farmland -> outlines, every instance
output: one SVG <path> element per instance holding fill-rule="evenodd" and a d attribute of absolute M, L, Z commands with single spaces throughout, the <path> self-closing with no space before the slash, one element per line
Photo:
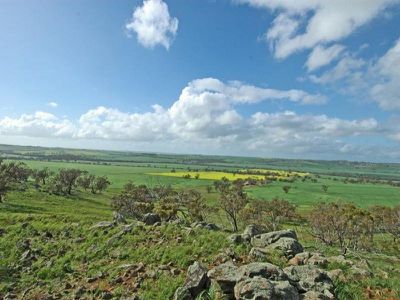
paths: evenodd
<path fill-rule="evenodd" d="M 301 218 L 306 218 L 316 203 L 324 202 L 351 202 L 364 209 L 379 205 L 394 207 L 400 203 L 399 183 L 400 177 L 400 166 L 395 164 L 384 165 L 364 163 L 299 161 L 209 156 L 122 153 L 105 151 L 35 148 L 8 146 L 0 146 L 2 157 L 7 161 L 19 161 L 34 169 L 47 168 L 52 171 L 75 168 L 97 176 L 107 176 L 111 184 L 105 192 L 95 194 L 79 189 L 67 196 L 48 193 L 34 187 L 31 179 L 26 188 L 12 190 L 0 207 L 0 279 L 0 295 L 13 291 L 20 293 L 28 289 L 26 293 L 32 299 L 40 299 L 49 293 L 67 299 L 72 295 L 64 291 L 64 286 L 67 282 L 73 291 L 82 286 L 96 298 L 110 290 L 117 298 L 132 292 L 139 294 L 140 299 L 168 299 L 184 280 L 186 269 L 193 259 L 198 259 L 211 266 L 217 255 L 229 248 L 238 255 L 243 255 L 249 250 L 243 245 L 231 246 L 226 239 L 229 224 L 220 213 L 214 211 L 206 218 L 224 227 L 224 231 L 210 232 L 203 229 L 192 235 L 187 235 L 185 227 L 178 229 L 168 224 L 158 227 L 135 227 L 132 232 L 115 241 L 111 238 L 119 233 L 117 228 L 98 232 L 92 229 L 95 223 L 112 219 L 113 209 L 110 204 L 128 182 L 151 187 L 161 185 L 170 186 L 178 191 L 197 190 L 209 207 L 218 208 L 219 194 L 213 186 L 215 181 L 224 177 L 231 181 L 250 178 L 256 181 L 243 187 L 250 201 L 260 200 L 285 199 L 296 207 L 301 219 L 282 225 L 294 228 L 308 250 L 315 249 L 330 254 L 339 254 L 339 249 L 317 243 Z M 366 288 L 383 291 L 390 297 L 398 297 L 400 292 L 397 282 L 400 276 L 394 269 L 400 266 L 398 241 L 394 243 L 387 235 L 378 235 L 375 240 L 374 252 L 357 251 L 357 256 L 369 261 L 372 268 L 390 274 L 388 279 L 377 277 L 348 282 L 344 287 L 344 295 L 364 298 Z M 121 284 L 114 284 L 114 279 L 121 277 L 120 265 L 144 263 L 148 272 L 156 272 L 155 278 L 146 277 L 139 286 L 134 279 L 128 279 Z M 35 260 L 29 268 L 25 266 L 17 267 L 24 251 L 23 243 L 28 240 L 34 250 Z M 170 264 L 175 273 L 171 276 L 156 269 L 159 264 Z M 98 276 L 100 271 L 101 276 L 92 283 L 90 278 Z"/>

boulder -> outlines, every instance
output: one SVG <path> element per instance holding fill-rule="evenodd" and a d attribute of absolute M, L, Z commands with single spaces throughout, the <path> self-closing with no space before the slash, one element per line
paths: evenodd
<path fill-rule="evenodd" d="M 192 300 L 194 299 L 188 289 L 184 287 L 179 287 L 175 292 L 173 298 L 171 299 L 176 300 Z"/>
<path fill-rule="evenodd" d="M 292 258 L 293 257 L 297 254 L 303 252 L 303 248 L 301 244 L 295 239 L 288 237 L 285 237 L 281 238 L 275 242 L 267 246 L 266 249 L 270 249 L 275 250 L 277 249 L 282 251 L 283 255 L 284 255 L 288 258 Z"/>
<path fill-rule="evenodd" d="M 242 278 L 239 272 L 239 268 L 231 262 L 226 262 L 215 267 L 208 271 L 207 275 L 210 279 L 212 284 L 218 291 L 218 293 L 221 293 L 225 295 L 233 295 L 234 290 L 233 292 L 235 284 Z"/>
<path fill-rule="evenodd" d="M 234 290 L 235 299 L 241 299 L 264 300 L 299 300 L 299 295 L 297 290 L 286 281 L 271 281 L 267 279 L 260 277 L 255 277 L 253 278 L 248 278 L 241 281 L 235 285 Z"/>
<path fill-rule="evenodd" d="M 289 230 L 284 230 L 271 232 L 257 235 L 252 238 L 251 241 L 252 246 L 255 247 L 263 248 L 276 242 L 280 239 L 283 238 L 289 238 L 293 239 L 297 241 L 297 236 L 294 230 L 288 229 Z"/>
<path fill-rule="evenodd" d="M 268 251 L 263 248 L 261 248 L 253 247 L 250 251 L 248 255 L 254 259 L 263 261 L 267 259 L 268 253 Z"/>
<path fill-rule="evenodd" d="M 187 274 L 184 286 L 190 293 L 195 299 L 199 293 L 205 288 L 208 286 L 207 268 L 206 268 L 199 263 L 195 261 L 188 269 Z"/>
<path fill-rule="evenodd" d="M 238 272 L 242 278 L 246 278 L 261 277 L 268 279 L 277 281 L 280 280 L 287 280 L 288 278 L 281 268 L 270 263 L 255 262 L 239 267 Z"/>
<path fill-rule="evenodd" d="M 238 234 L 232 234 L 227 237 L 228 241 L 232 244 L 241 244 L 243 241 L 242 235 Z"/>
<path fill-rule="evenodd" d="M 295 286 L 300 293 L 304 293 L 310 291 L 314 291 L 318 292 L 325 293 L 325 291 L 329 292 L 333 291 L 334 286 L 332 281 L 326 272 L 312 265 L 304 265 L 300 266 L 292 266 L 282 269 L 288 276 L 290 283 Z"/>
<path fill-rule="evenodd" d="M 159 215 L 154 213 L 148 213 L 143 215 L 143 222 L 147 225 L 153 225 L 161 222 L 161 219 Z"/>
<path fill-rule="evenodd" d="M 300 296 L 300 299 L 303 300 L 326 300 L 333 299 L 328 296 L 322 293 L 314 291 L 308 291 Z"/>
<path fill-rule="evenodd" d="M 242 235 L 242 240 L 248 242 L 250 242 L 252 237 L 259 235 L 265 232 L 265 228 L 261 227 L 263 226 L 255 225 L 248 225 L 245 229 Z"/>

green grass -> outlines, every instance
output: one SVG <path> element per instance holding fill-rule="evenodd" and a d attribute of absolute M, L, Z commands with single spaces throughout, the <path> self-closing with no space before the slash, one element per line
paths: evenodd
<path fill-rule="evenodd" d="M 243 168 L 264 168 L 302 170 L 316 170 L 322 173 L 338 172 L 380 174 L 384 176 L 399 176 L 399 165 L 354 164 L 305 161 L 271 160 L 252 158 L 166 155 L 162 154 L 139 154 L 82 150 L 48 149 L 40 151 L 36 147 L 19 150 L 26 159 L 34 150 L 42 154 L 51 154 L 65 151 L 69 153 L 107 160 L 107 164 L 84 161 L 71 162 L 24 160 L 31 168 L 48 167 L 55 171 L 61 168 L 79 168 L 97 175 L 107 175 L 112 183 L 106 193 L 96 195 L 79 191 L 68 197 L 52 195 L 29 188 L 25 191 L 13 191 L 8 195 L 5 203 L 0 203 L 0 227 L 4 232 L 0 237 L 0 297 L 10 290 L 17 291 L 20 295 L 27 290 L 27 299 L 43 299 L 46 295 L 59 293 L 66 298 L 73 298 L 73 291 L 83 285 L 93 298 L 100 298 L 105 291 L 111 291 L 116 298 L 139 293 L 142 299 L 168 299 L 183 281 L 186 268 L 194 260 L 199 260 L 210 266 L 218 254 L 229 247 L 226 237 L 229 233 L 224 231 L 212 232 L 201 230 L 192 231 L 172 225 L 157 227 L 134 227 L 133 231 L 117 239 L 113 238 L 121 231 L 121 226 L 105 230 L 91 229 L 94 223 L 112 219 L 110 200 L 129 181 L 146 185 L 167 184 L 177 189 L 194 188 L 200 191 L 210 205 L 217 206 L 219 194 L 214 191 L 207 193 L 206 187 L 213 184 L 213 180 L 151 175 L 150 173 L 168 173 L 174 168 L 185 173 L 189 169 L 212 167 L 218 169 L 237 170 L 239 166 Z M 273 182 L 265 186 L 245 187 L 250 197 L 268 200 L 276 197 L 286 199 L 297 205 L 301 214 L 305 214 L 316 202 L 341 200 L 352 202 L 364 208 L 378 204 L 392 206 L 400 204 L 400 188 L 382 184 L 344 184 L 339 177 L 319 178 L 317 183 L 298 180 L 293 183 Z M 376 236 L 374 251 L 350 253 L 350 257 L 368 259 L 377 275 L 372 278 L 359 280 L 351 277 L 349 268 L 342 266 L 350 281 L 336 285 L 339 299 L 363 299 L 368 288 L 378 292 L 383 291 L 394 299 L 400 298 L 400 279 L 399 242 L 395 243 L 387 236 Z M 329 255 L 339 255 L 338 249 L 319 244 L 310 235 L 303 223 L 295 224 L 285 224 L 285 227 L 294 227 L 307 251 L 320 251 Z M 146 272 L 156 272 L 154 279 L 144 275 L 141 283 L 138 277 L 127 278 L 123 284 L 115 284 L 114 280 L 127 272 L 119 268 L 122 264 L 135 264 L 144 263 Z M 30 266 L 25 266 L 20 261 L 27 240 L 36 258 Z M 181 272 L 175 275 L 156 269 L 159 265 L 169 263 Z M 227 223 L 219 213 L 209 216 L 209 220 L 223 225 Z M 250 250 L 245 247 L 234 247 L 235 253 L 244 254 Z M 102 277 L 89 284 L 86 278 L 96 276 L 101 271 Z M 287 195 L 282 189 L 285 184 L 292 187 Z M 322 191 L 321 184 L 329 185 L 327 193 Z M 382 271 L 390 276 L 386 279 L 379 275 Z M 274 263 L 281 264 L 279 258 L 272 257 Z M 15 148 L 2 147 L 7 151 L 15 151 Z M 64 288 L 68 282 L 73 288 Z M 48 231 L 53 237 L 45 237 Z"/>

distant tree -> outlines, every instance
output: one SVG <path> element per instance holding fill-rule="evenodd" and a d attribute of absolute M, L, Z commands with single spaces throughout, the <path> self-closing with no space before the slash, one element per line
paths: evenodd
<path fill-rule="evenodd" d="M 290 191 L 291 187 L 292 186 L 286 185 L 281 187 L 283 188 L 282 189 L 286 194 Z"/>
<path fill-rule="evenodd" d="M 262 200 L 254 200 L 250 201 L 248 206 L 245 210 L 245 215 L 248 223 L 260 225 L 267 228 L 268 230 L 275 231 L 281 228 L 281 224 L 287 221 L 292 220 L 297 217 L 296 210 L 296 206 L 285 200 L 281 199 L 274 199 L 270 201 Z"/>
<path fill-rule="evenodd" d="M 200 177 L 200 174 L 198 173 L 196 174 L 195 174 L 194 178 L 197 179 L 201 178 Z"/>
<path fill-rule="evenodd" d="M 101 193 L 106 190 L 111 183 L 108 179 L 108 177 L 106 176 L 97 176 L 99 177 L 95 177 L 90 186 L 92 194 Z"/>
<path fill-rule="evenodd" d="M 327 193 L 329 186 L 325 184 L 324 183 L 321 187 L 324 193 Z"/>
<path fill-rule="evenodd" d="M 375 230 L 378 232 L 385 233 L 392 235 L 394 242 L 400 237 L 400 205 L 393 208 L 382 206 L 374 206 L 370 208 L 370 211 L 374 221 Z"/>
<path fill-rule="evenodd" d="M 94 182 L 96 178 L 95 175 L 86 173 L 86 174 L 81 175 L 77 180 L 77 185 L 84 189 L 86 191 L 92 186 L 94 185 Z"/>
<path fill-rule="evenodd" d="M 220 194 L 219 205 L 222 210 L 225 214 L 227 218 L 231 225 L 233 232 L 238 232 L 238 226 L 239 222 L 243 209 L 245 208 L 248 201 L 247 196 L 243 188 L 244 187 L 243 182 L 238 180 L 232 183 L 226 182 L 226 180 L 221 180 L 223 181 L 217 184 Z"/>
<path fill-rule="evenodd" d="M 4 202 L 7 193 L 12 189 L 21 188 L 21 186 L 25 185 L 31 172 L 31 170 L 24 163 L 18 162 L 5 162 L 0 159 L 0 202 Z"/>
<path fill-rule="evenodd" d="M 82 170 L 76 169 L 60 169 L 58 173 L 54 176 L 52 177 L 50 186 L 50 190 L 55 193 L 61 193 L 71 195 L 73 190 L 77 187 L 77 181 L 83 172 L 84 173 Z"/>
<path fill-rule="evenodd" d="M 145 185 L 136 185 L 129 181 L 124 187 L 122 192 L 118 195 L 113 197 L 111 203 L 113 209 L 122 214 L 129 217 L 135 218 L 141 220 L 144 214 L 152 212 L 154 207 L 155 199 L 154 193 Z"/>
<path fill-rule="evenodd" d="M 36 184 L 40 184 L 45 185 L 47 180 L 53 173 L 48 167 L 47 167 L 40 169 L 36 169 L 32 171 L 32 176 L 35 181 Z"/>
<path fill-rule="evenodd" d="M 207 186 L 206 189 L 207 189 L 207 193 L 211 193 L 212 191 L 212 186 Z"/>
<path fill-rule="evenodd" d="M 219 180 L 214 181 L 214 187 L 216 191 L 221 193 L 228 189 L 231 185 L 230 181 L 225 177 L 223 177 Z"/>
<path fill-rule="evenodd" d="M 181 191 L 177 193 L 177 198 L 179 202 L 184 209 L 180 212 L 191 221 L 203 221 L 210 210 L 200 192 L 193 190 L 187 190 L 185 191 Z"/>

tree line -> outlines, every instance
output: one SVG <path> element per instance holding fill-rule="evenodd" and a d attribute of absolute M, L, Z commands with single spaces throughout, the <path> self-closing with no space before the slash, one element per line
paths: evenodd
<path fill-rule="evenodd" d="M 4 202 L 7 193 L 13 190 L 23 190 L 27 188 L 29 183 L 33 182 L 34 187 L 50 193 L 61 195 L 70 195 L 79 187 L 84 189 L 85 191 L 90 190 L 93 194 L 100 193 L 106 190 L 111 183 L 107 176 L 97 176 L 86 171 L 74 168 L 67 169 L 65 168 L 59 169 L 57 172 L 53 171 L 46 167 L 39 169 L 31 169 L 24 162 L 5 161 L 0 159 L 0 202 Z"/>

